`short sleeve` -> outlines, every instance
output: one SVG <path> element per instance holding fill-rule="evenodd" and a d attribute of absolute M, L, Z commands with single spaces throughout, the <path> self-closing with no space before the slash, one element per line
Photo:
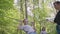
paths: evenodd
<path fill-rule="evenodd" d="M 23 26 L 18 26 L 18 29 L 23 30 Z"/>
<path fill-rule="evenodd" d="M 39 33 L 42 34 L 42 32 Z"/>

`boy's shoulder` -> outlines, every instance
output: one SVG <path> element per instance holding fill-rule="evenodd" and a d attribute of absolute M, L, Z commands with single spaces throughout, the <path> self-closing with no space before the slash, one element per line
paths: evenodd
<path fill-rule="evenodd" d="M 47 32 L 45 31 L 41 31 L 41 33 L 47 34 Z"/>
<path fill-rule="evenodd" d="M 24 25 L 24 27 L 30 27 L 30 25 Z"/>

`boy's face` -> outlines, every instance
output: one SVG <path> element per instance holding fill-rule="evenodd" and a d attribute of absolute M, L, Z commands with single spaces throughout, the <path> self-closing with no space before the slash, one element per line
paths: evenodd
<path fill-rule="evenodd" d="M 24 24 L 27 24 L 28 22 L 28 20 L 24 20 Z"/>
<path fill-rule="evenodd" d="M 27 23 L 29 21 L 25 20 L 24 22 Z"/>
<path fill-rule="evenodd" d="M 54 6 L 56 10 L 60 10 L 60 4 L 56 4 L 55 2 Z"/>

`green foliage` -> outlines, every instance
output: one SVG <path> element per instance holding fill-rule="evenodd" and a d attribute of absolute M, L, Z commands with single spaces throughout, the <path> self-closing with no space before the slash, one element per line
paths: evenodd
<path fill-rule="evenodd" d="M 16 21 L 19 20 L 20 16 L 19 17 L 20 13 L 15 9 L 14 10 L 13 4 L 13 0 L 0 0 L 0 34 L 17 34 L 17 29 L 18 21 Z M 14 19 L 18 19 L 16 20 Z"/>
<path fill-rule="evenodd" d="M 8 9 L 13 7 L 13 1 L 15 0 L 0 0 L 0 9 Z"/>
<path fill-rule="evenodd" d="M 39 8 L 37 8 L 33 10 L 33 13 L 35 17 L 34 18 L 38 20 L 43 19 L 47 16 L 47 12 L 43 9 Z"/>
<path fill-rule="evenodd" d="M 21 32 L 19 31 L 17 31 L 17 27 L 19 22 L 17 21 L 20 20 L 24 19 L 25 15 L 24 16 L 25 12 L 24 13 L 23 11 L 25 11 L 25 8 L 23 8 L 23 7 L 24 7 L 26 6 L 23 6 L 23 5 L 25 1 L 26 0 L 22 0 L 21 5 L 21 7 L 22 5 L 23 10 L 22 12 L 22 9 L 20 12 L 13 7 L 13 1 L 15 0 L 0 0 L 0 34 L 21 34 Z M 45 4 L 43 1 L 41 5 L 42 5 L 42 8 L 34 8 L 34 10 L 32 10 L 34 15 L 34 17 L 28 16 L 29 23 L 30 22 L 35 20 L 35 26 L 37 34 L 40 34 L 41 29 L 44 25 L 46 28 L 46 32 L 47 30 L 48 34 L 56 34 L 56 31 L 55 26 L 57 25 L 46 21 L 45 19 L 48 14 L 48 11 L 50 11 L 49 7 L 48 9 L 47 6 L 48 2 L 50 2 L 50 0 L 46 1 Z M 39 1 L 40 0 L 34 0 L 33 4 L 36 6 L 37 4 L 38 6 Z M 25 32 L 22 33 L 25 34 Z M 20 4 L 18 4 L 19 5 L 20 7 Z M 33 0 L 29 0 L 31 1 Z"/>
<path fill-rule="evenodd" d="M 1 16 L 0 14 L 0 20 L 1 26 L 0 24 L 1 27 L 0 28 L 3 30 L 1 32 L 8 34 L 14 34 L 16 32 L 17 34 L 16 30 L 17 31 L 16 27 L 17 29 L 17 24 L 18 24 L 17 20 L 14 19 L 17 19 L 19 20 L 20 15 L 19 17 L 19 12 L 14 9 L 9 9 L 10 10 L 6 10 L 6 13 L 4 9 L 4 12 L 2 9 L 0 12 Z M 13 19 L 11 19 L 12 17 Z"/>
<path fill-rule="evenodd" d="M 34 5 L 38 5 L 39 1 L 40 0 L 33 0 L 34 2 L 33 1 Z"/>

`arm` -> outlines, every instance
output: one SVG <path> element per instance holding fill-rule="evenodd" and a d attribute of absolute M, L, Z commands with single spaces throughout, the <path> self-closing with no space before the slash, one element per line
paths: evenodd
<path fill-rule="evenodd" d="M 21 20 L 17 28 L 19 30 L 23 29 L 23 25 Z"/>
<path fill-rule="evenodd" d="M 42 34 L 42 31 L 39 33 Z"/>
<path fill-rule="evenodd" d="M 55 23 L 60 22 L 60 10 L 55 17 L 54 21 Z"/>
<path fill-rule="evenodd" d="M 35 31 L 36 31 L 35 24 L 35 22 L 32 22 L 31 26 L 32 26 Z"/>
<path fill-rule="evenodd" d="M 60 17 L 59 18 L 59 14 L 58 13 L 54 19 L 54 23 L 57 23 L 58 22 Z"/>

